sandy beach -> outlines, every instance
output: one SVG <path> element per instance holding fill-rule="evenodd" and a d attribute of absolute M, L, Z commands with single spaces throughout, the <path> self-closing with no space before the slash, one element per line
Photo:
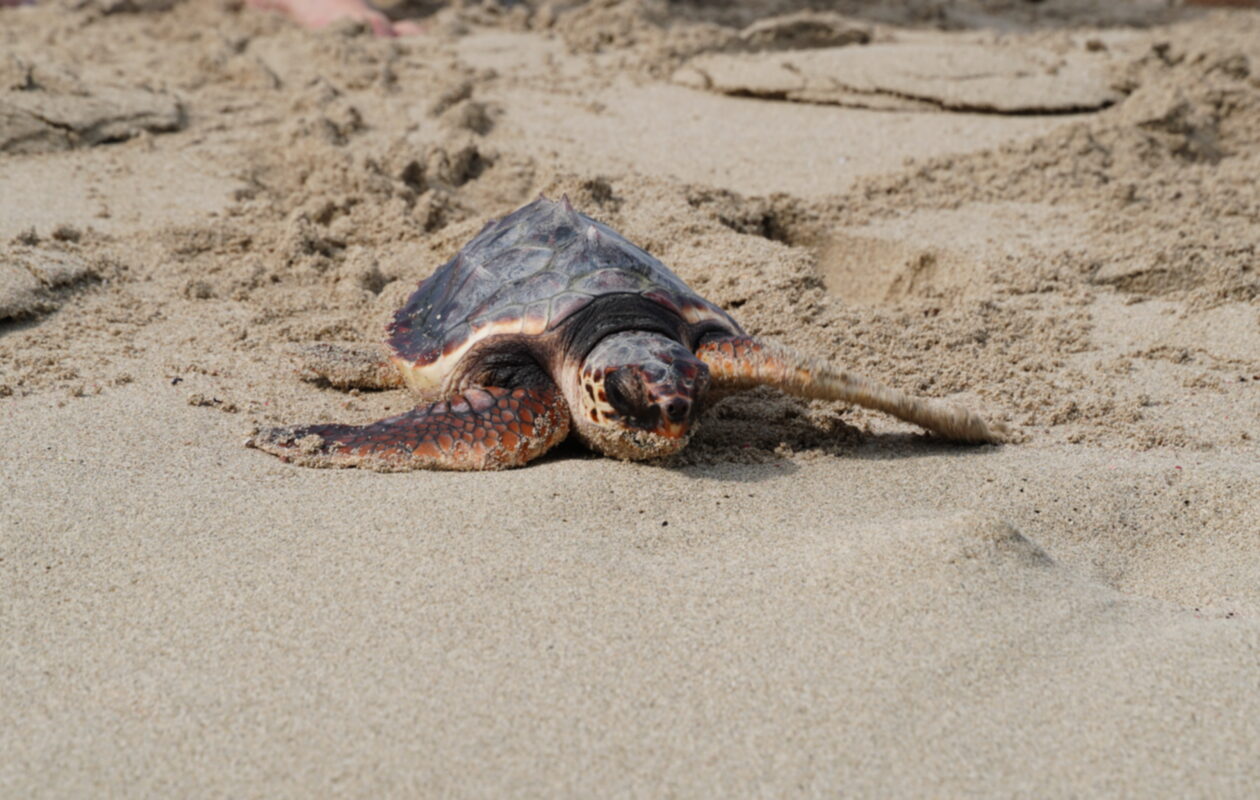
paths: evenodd
<path fill-rule="evenodd" d="M 1154 2 L 830 2 L 658 2 L 447 3 L 413 36 L 385 40 L 348 21 L 315 32 L 230 1 L 91 0 L 0 9 L 0 796 L 9 797 L 746 797 L 819 796 L 1254 797 L 1260 784 L 1260 26 L 1260 10 Z M 374 342 L 404 299 L 484 224 L 539 195 L 561 196 L 645 248 L 750 330 L 914 393 L 961 402 L 1013 427 L 1017 441 L 1001 446 L 954 446 L 878 413 L 761 390 L 715 403 L 691 445 L 665 462 L 621 463 L 568 444 L 523 469 L 478 473 L 306 469 L 243 445 L 258 426 L 378 420 L 415 404 L 402 390 L 346 392 L 300 380 L 290 354 L 302 342 Z"/>

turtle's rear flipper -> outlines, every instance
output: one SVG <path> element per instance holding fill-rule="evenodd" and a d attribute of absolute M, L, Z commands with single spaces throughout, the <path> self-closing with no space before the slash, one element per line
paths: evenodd
<path fill-rule="evenodd" d="M 731 337 L 706 342 L 697 349 L 697 356 L 710 367 L 713 390 L 740 390 L 762 385 L 775 386 L 790 394 L 811 399 L 839 400 L 879 410 L 920 426 L 944 437 L 962 442 L 993 443 L 1009 440 L 1011 432 L 1003 423 L 989 423 L 971 411 L 940 400 L 914 397 L 882 384 L 836 368 L 818 359 L 800 354 L 786 347 L 746 337 Z"/>
<path fill-rule="evenodd" d="M 402 386 L 402 379 L 398 370 L 388 358 L 388 353 L 381 346 L 344 345 L 320 342 L 296 346 L 291 352 L 298 365 L 298 374 L 302 380 L 318 383 L 325 383 L 339 389 L 388 389 Z"/>
<path fill-rule="evenodd" d="M 385 471 L 420 469 L 479 470 L 521 466 L 565 439 L 569 430 L 569 411 L 562 397 L 553 386 L 511 390 L 495 387 L 473 388 L 446 401 L 418 407 L 410 412 L 363 426 L 327 424 L 260 430 L 246 444 L 276 455 L 287 461 L 311 467 L 356 467 Z"/>

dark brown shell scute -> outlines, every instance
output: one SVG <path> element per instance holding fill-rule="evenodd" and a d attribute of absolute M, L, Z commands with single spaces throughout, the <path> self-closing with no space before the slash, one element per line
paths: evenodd
<path fill-rule="evenodd" d="M 599 269 L 576 280 L 573 284 L 573 290 L 595 294 L 614 292 L 640 292 L 653 286 L 651 279 L 647 276 L 623 270 L 611 269 Z"/>
<path fill-rule="evenodd" d="M 555 202 L 542 198 L 483 228 L 457 255 L 424 281 L 397 313 L 389 329 L 388 343 L 401 358 L 426 365 L 458 350 L 465 341 L 491 325 L 526 319 L 533 331 L 550 331 L 602 294 L 633 293 L 654 299 L 668 296 L 673 302 L 662 305 L 705 304 L 665 265 L 605 225 L 573 210 L 567 201 Z"/>
<path fill-rule="evenodd" d="M 518 304 L 494 306 L 490 311 L 474 317 L 469 321 L 474 333 L 486 326 L 500 325 L 521 318 L 524 312 L 524 307 Z"/>
<path fill-rule="evenodd" d="M 519 278 L 504 283 L 476 308 L 470 312 L 470 316 L 477 317 L 492 314 L 496 309 L 505 305 L 522 305 L 535 299 L 545 300 L 554 297 L 565 290 L 569 284 L 569 278 L 555 271 L 541 270 L 528 273 Z"/>

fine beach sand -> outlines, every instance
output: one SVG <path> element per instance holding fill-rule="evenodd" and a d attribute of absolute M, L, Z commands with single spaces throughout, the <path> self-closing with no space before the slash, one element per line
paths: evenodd
<path fill-rule="evenodd" d="M 835 2 L 827 14 L 790 0 L 729 4 L 646 0 L 450 7 L 426 19 L 423 36 L 379 41 L 350 23 L 313 33 L 231 2 L 91 1 L 0 10 L 0 796 L 76 796 L 1253 796 L 1260 781 L 1260 54 L 1260 10 L 1174 8 L 1163 2 Z M 1013 426 L 1020 441 L 1001 447 L 952 447 L 878 414 L 761 391 L 718 403 L 689 449 L 663 464 L 618 463 L 568 446 L 522 470 L 477 474 L 300 469 L 242 445 L 257 425 L 377 419 L 411 406 L 401 391 L 345 393 L 298 380 L 286 351 L 302 341 L 374 341 L 399 303 L 483 224 L 542 193 L 569 198 L 649 250 L 750 329 L 912 392 L 961 401 Z"/>

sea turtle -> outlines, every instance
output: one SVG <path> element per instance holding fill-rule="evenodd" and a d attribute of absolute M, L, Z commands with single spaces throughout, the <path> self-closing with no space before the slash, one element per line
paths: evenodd
<path fill-rule="evenodd" d="M 407 386 L 422 402 L 409 412 L 362 426 L 329 424 L 263 429 L 247 444 L 306 466 L 356 466 L 381 470 L 434 469 L 497 469 L 524 465 L 572 435 L 590 447 L 612 457 L 638 460 L 670 455 L 686 445 L 707 401 L 720 394 L 767 384 L 801 397 L 842 400 L 881 410 L 957 441 L 998 442 L 1007 430 L 961 408 L 936 400 L 915 398 L 775 344 L 750 337 L 729 314 L 692 291 L 662 263 L 607 226 L 574 210 L 567 197 L 555 202 L 542 197 L 499 220 L 492 220 L 453 258 L 420 284 L 387 327 L 387 353 L 321 345 L 305 350 L 305 373 L 342 388 Z"/>

